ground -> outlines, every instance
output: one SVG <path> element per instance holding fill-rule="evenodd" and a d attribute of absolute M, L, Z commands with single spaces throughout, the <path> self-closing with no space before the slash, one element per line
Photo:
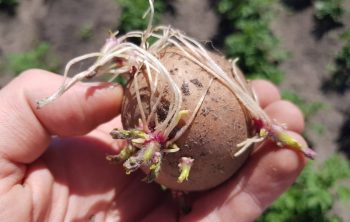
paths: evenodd
<path fill-rule="evenodd" d="M 296 13 L 291 13 L 285 10 L 281 12 L 279 17 L 273 25 L 276 35 L 280 37 L 282 45 L 285 48 L 291 53 L 292 57 L 280 66 L 287 75 L 281 86 L 282 89 L 287 89 L 295 91 L 302 97 L 311 102 L 321 101 L 329 106 L 315 115 L 311 120 L 321 124 L 327 128 L 322 135 L 312 132 L 308 132 L 308 136 L 317 150 L 319 158 L 323 160 L 331 153 L 338 149 L 338 141 L 346 116 L 346 110 L 350 110 L 350 96 L 349 92 L 343 95 L 340 95 L 334 92 L 326 92 L 322 90 L 322 85 L 325 80 L 329 78 L 329 73 L 327 66 L 332 63 L 335 55 L 340 49 L 342 45 L 339 39 L 340 33 L 344 31 L 345 27 L 350 27 L 350 16 L 344 17 L 344 27 L 340 27 L 327 32 L 320 39 L 315 32 L 316 24 L 312 15 L 313 13 L 312 8 L 307 8 Z"/>
<path fill-rule="evenodd" d="M 327 108 L 316 114 L 311 120 L 324 126 L 325 130 L 321 135 L 310 128 L 306 131 L 311 144 L 317 151 L 319 161 L 325 160 L 333 151 L 340 150 L 349 155 L 350 132 L 350 92 L 339 94 L 335 92 L 322 90 L 322 86 L 325 80 L 329 78 L 328 65 L 332 63 L 335 55 L 343 45 L 339 39 L 339 34 L 350 27 L 350 14 L 344 16 L 342 26 L 335 26 L 325 32 L 314 20 L 312 7 L 308 7 L 308 1 L 296 1 L 304 3 L 302 7 L 296 10 L 280 8 L 272 25 L 273 32 L 281 39 L 281 45 L 290 52 L 291 57 L 280 65 L 285 74 L 285 79 L 280 87 L 284 90 L 290 90 L 294 91 L 303 98 L 310 102 L 320 101 L 327 104 Z M 30 0 L 21 2 L 15 14 L 11 15 L 0 11 L 0 59 L 10 53 L 27 51 L 38 41 L 48 41 L 52 46 L 52 50 L 62 65 L 73 57 L 84 53 L 99 50 L 105 39 L 109 30 L 114 30 L 118 27 L 121 11 L 114 0 L 102 0 L 98 1 L 92 0 L 79 1 L 59 0 Z M 176 0 L 171 3 L 173 11 L 165 14 L 162 19 L 163 23 L 172 25 L 184 31 L 189 35 L 203 41 L 208 41 L 218 34 L 219 19 L 211 7 L 210 0 L 190 0 L 184 1 Z M 3 72 L 0 76 L 0 87 L 5 85 L 12 77 Z M 91 36 L 83 36 L 84 28 Z M 350 0 L 346 0 L 346 5 L 350 9 Z"/>

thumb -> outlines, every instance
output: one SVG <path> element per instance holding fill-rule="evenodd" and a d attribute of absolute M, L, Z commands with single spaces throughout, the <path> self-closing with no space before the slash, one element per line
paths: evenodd
<path fill-rule="evenodd" d="M 21 75 L 0 91 L 0 155 L 11 161 L 18 163 L 30 163 L 40 156 L 45 150 L 49 143 L 52 135 L 65 136 L 72 136 L 85 134 L 93 129 L 98 125 L 111 119 L 119 114 L 123 92 L 121 87 L 108 84 L 104 84 L 92 87 L 91 84 L 79 83 L 55 101 L 41 109 L 37 109 L 35 101 L 44 97 L 48 96 L 58 89 L 63 80 L 63 77 L 41 70 L 29 70 Z"/>

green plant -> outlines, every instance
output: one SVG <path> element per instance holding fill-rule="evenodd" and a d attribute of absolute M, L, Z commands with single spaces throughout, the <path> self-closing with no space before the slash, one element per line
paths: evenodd
<path fill-rule="evenodd" d="M 340 22 L 341 18 L 341 17 L 344 13 L 344 8 L 343 6 L 344 0 L 315 0 L 314 3 L 315 17 L 320 20 L 330 19 L 335 22 Z"/>
<path fill-rule="evenodd" d="M 311 117 L 315 115 L 318 112 L 328 107 L 325 103 L 319 102 L 309 102 L 302 98 L 298 95 L 296 93 L 289 91 L 286 90 L 282 91 L 282 98 L 286 100 L 288 100 L 297 105 L 303 113 L 305 118 L 306 124 L 305 124 L 307 128 L 312 130 L 314 132 L 321 134 L 325 131 L 325 127 L 321 124 L 313 122 L 311 122 Z"/>
<path fill-rule="evenodd" d="M 87 24 L 86 24 L 82 26 L 79 31 L 79 36 L 82 41 L 86 41 L 90 40 L 93 36 L 93 27 L 91 25 Z"/>
<path fill-rule="evenodd" d="M 118 83 L 123 86 L 126 86 L 127 85 L 127 81 L 126 78 L 122 77 L 123 76 L 120 76 L 116 77 L 114 80 L 113 78 L 113 82 Z"/>
<path fill-rule="evenodd" d="M 6 56 L 6 63 L 5 70 L 10 73 L 17 75 L 26 70 L 32 68 L 40 68 L 48 70 L 53 72 L 57 71 L 58 67 L 58 63 L 56 59 L 50 56 L 50 45 L 47 43 L 40 43 L 33 49 L 29 51 L 22 53 L 16 53 Z"/>
<path fill-rule="evenodd" d="M 16 0 L 0 0 L 0 7 L 14 7 L 18 5 L 18 1 Z"/>
<path fill-rule="evenodd" d="M 276 201 L 257 221 L 260 222 L 322 222 L 339 222 L 342 220 L 338 217 L 329 213 L 338 199 L 345 201 L 350 201 L 350 188 L 342 184 L 345 180 L 350 180 L 350 168 L 349 163 L 338 154 L 334 154 L 320 166 L 319 166 L 317 171 L 313 163 L 309 163 L 304 170 L 293 186 Z"/>
<path fill-rule="evenodd" d="M 327 108 L 327 106 L 325 103 L 319 102 L 309 102 L 302 98 L 300 96 L 293 92 L 287 90 L 283 90 L 285 91 L 282 91 L 282 98 L 290 101 L 297 105 L 301 110 L 303 113 L 306 120 L 307 121 L 314 115 L 321 110 Z"/>
<path fill-rule="evenodd" d="M 0 11 L 5 11 L 11 14 L 13 14 L 17 5 L 18 5 L 18 1 L 16 0 L 0 0 Z"/>
<path fill-rule="evenodd" d="M 142 16 L 148 8 L 149 6 L 149 1 L 147 0 L 132 0 L 134 1 L 126 0 L 116 0 L 120 5 L 122 8 L 122 13 L 120 22 L 119 31 L 123 33 L 133 30 L 142 30 L 146 28 L 148 21 L 147 19 L 143 19 Z M 155 14 L 154 15 L 154 23 L 157 24 L 160 20 L 160 16 L 162 15 L 166 8 L 165 1 L 163 0 L 155 0 L 154 3 Z"/>
<path fill-rule="evenodd" d="M 224 46 L 226 53 L 229 57 L 239 57 L 239 65 L 246 74 L 251 78 L 265 78 L 270 80 L 275 83 L 280 83 L 283 78 L 282 71 L 276 66 L 287 57 L 286 51 L 279 48 L 279 41 L 273 34 L 269 27 L 270 22 L 273 15 L 273 5 L 277 3 L 277 0 L 249 0 L 245 1 L 239 0 L 220 0 L 217 5 L 217 10 L 224 20 L 227 20 L 234 32 L 226 37 Z"/>
<path fill-rule="evenodd" d="M 344 93 L 350 86 L 350 31 L 347 31 L 341 35 L 341 39 L 342 38 L 344 42 L 344 46 L 343 47 L 338 53 L 335 58 L 335 62 L 332 66 L 331 72 L 332 74 L 331 78 L 326 82 L 324 87 L 335 90 L 341 93 Z"/>

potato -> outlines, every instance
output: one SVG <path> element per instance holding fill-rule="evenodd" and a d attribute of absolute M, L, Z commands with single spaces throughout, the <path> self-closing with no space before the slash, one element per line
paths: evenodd
<path fill-rule="evenodd" d="M 190 126 L 176 143 L 180 150 L 174 153 L 168 153 L 164 154 L 161 165 L 161 169 L 156 180 L 158 183 L 174 190 L 187 191 L 194 191 L 210 189 L 222 183 L 232 176 L 241 166 L 248 157 L 250 149 L 247 149 L 242 155 L 235 157 L 234 155 L 237 151 L 237 144 L 245 140 L 252 135 L 251 119 L 247 112 L 233 93 L 218 80 L 214 80 L 208 90 L 209 81 L 213 77 L 209 73 L 186 57 L 179 49 L 173 48 L 167 48 L 164 52 L 160 53 L 160 61 L 169 71 L 172 77 L 180 89 L 183 97 L 182 110 L 189 110 L 190 113 L 194 111 L 200 98 L 206 93 L 204 100 L 199 110 Z M 137 108 L 136 89 L 134 83 L 135 79 L 131 80 L 126 88 L 122 111 L 122 122 L 125 129 L 132 129 L 137 127 L 139 118 L 141 118 L 139 109 Z M 137 77 L 139 87 L 142 101 L 142 105 L 147 115 L 149 115 L 151 109 L 149 103 L 151 93 L 147 76 L 144 72 L 143 74 Z M 182 183 L 178 183 L 179 170 L 178 165 L 181 157 L 189 157 L 194 159 L 189 178 Z M 165 96 L 158 107 L 157 112 L 159 118 L 164 118 L 167 112 L 170 102 L 169 96 Z M 228 73 L 232 72 L 231 64 L 222 57 L 212 54 L 210 54 L 215 61 Z M 176 130 L 181 127 L 181 121 L 178 126 Z M 144 167 L 145 172 L 149 171 Z M 173 131 L 171 135 L 176 134 Z"/>
<path fill-rule="evenodd" d="M 96 61 L 87 69 L 77 74 L 71 79 L 65 79 L 59 89 L 52 95 L 36 102 L 39 109 L 58 98 L 80 80 L 112 74 L 113 78 L 121 77 L 127 77 L 128 83 L 125 92 L 122 108 L 122 120 L 124 129 L 115 129 L 110 133 L 113 138 L 126 140 L 126 144 L 118 155 L 108 155 L 107 159 L 116 162 L 122 162 L 127 174 L 139 169 L 143 169 L 146 173 L 145 182 L 155 181 L 164 186 L 177 191 L 198 191 L 212 188 L 222 183 L 232 176 L 242 165 L 248 157 L 252 146 L 267 140 L 274 142 L 278 147 L 293 149 L 304 154 L 308 158 L 313 159 L 316 154 L 313 150 L 302 144 L 289 135 L 283 123 L 278 123 L 270 118 L 259 105 L 238 68 L 218 55 L 208 52 L 196 41 L 171 28 L 161 26 L 154 29 L 148 29 L 143 32 L 132 32 L 118 38 L 112 32 L 100 52 L 83 55 L 72 60 L 66 66 L 64 76 L 67 77 L 70 69 L 74 64 L 97 56 Z M 127 42 L 128 38 L 139 36 L 141 42 L 140 46 Z M 151 45 L 147 41 L 152 34 L 157 40 Z"/>
<path fill-rule="evenodd" d="M 222 183 L 232 176 L 242 165 L 249 155 L 251 147 L 268 139 L 282 148 L 294 149 L 312 159 L 316 154 L 313 150 L 301 144 L 288 134 L 284 125 L 271 119 L 259 105 L 241 73 L 237 67 L 218 55 L 208 52 L 199 42 L 177 30 L 167 26 L 151 26 L 154 12 L 153 1 L 149 1 L 150 7 L 148 11 L 150 18 L 147 29 L 143 31 L 134 31 L 118 36 L 118 32 L 111 33 L 100 51 L 86 54 L 73 59 L 67 63 L 64 73 L 64 81 L 57 91 L 50 96 L 37 101 L 37 107 L 40 108 L 54 101 L 79 81 L 96 77 L 112 77 L 110 81 L 120 77 L 128 80 L 122 107 L 122 120 L 124 129 L 115 129 L 110 133 L 113 138 L 126 140 L 126 144 L 117 155 L 108 155 L 106 159 L 117 162 L 122 162 L 127 174 L 139 169 L 145 170 L 146 175 L 145 182 L 155 181 L 164 186 L 179 191 L 198 191 L 212 188 Z M 85 70 L 78 73 L 71 79 L 67 78 L 72 66 L 95 57 L 95 62 Z M 130 39 L 139 39 L 139 45 L 130 42 Z"/>

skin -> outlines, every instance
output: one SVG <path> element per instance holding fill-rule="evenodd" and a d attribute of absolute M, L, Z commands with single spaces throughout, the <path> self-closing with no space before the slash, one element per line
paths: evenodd
<path fill-rule="evenodd" d="M 113 165 L 105 161 L 105 155 L 116 153 L 120 144 L 112 140 L 108 134 L 111 129 L 120 126 L 120 119 L 114 118 L 120 111 L 120 106 L 123 93 L 120 87 L 105 84 L 93 87 L 88 84 L 78 84 L 56 101 L 40 110 L 36 109 L 34 101 L 52 93 L 61 83 L 63 77 L 40 70 L 29 70 L 18 77 L 0 91 L 0 221 L 89 221 L 117 221 L 187 221 L 253 221 L 295 181 L 306 162 L 303 156 L 292 150 L 278 148 L 269 142 L 265 143 L 253 152 L 246 164 L 233 178 L 213 190 L 189 195 L 188 199 L 192 204 L 192 211 L 185 216 L 178 214 L 177 205 L 168 192 L 164 192 L 155 184 L 147 184 L 140 181 L 145 176 L 138 172 L 127 176 L 119 165 Z M 302 143 L 306 143 L 299 134 L 304 128 L 303 116 L 296 106 L 288 102 L 280 100 L 280 96 L 276 87 L 267 81 L 258 80 L 253 82 L 253 86 L 259 98 L 260 104 L 272 118 L 281 123 L 285 123 L 293 136 Z"/>

